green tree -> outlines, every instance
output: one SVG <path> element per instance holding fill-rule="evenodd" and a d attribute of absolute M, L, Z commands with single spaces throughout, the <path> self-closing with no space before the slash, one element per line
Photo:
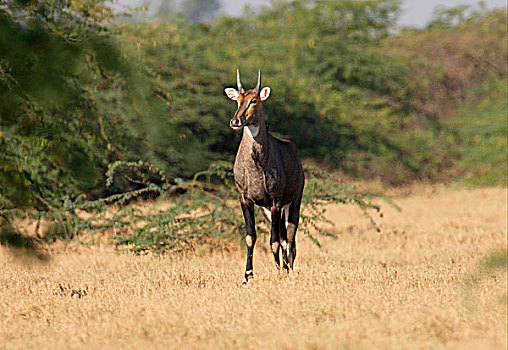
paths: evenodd
<path fill-rule="evenodd" d="M 100 187 L 108 160 L 119 156 L 123 148 L 115 142 L 115 132 L 111 132 L 113 120 L 101 110 L 102 91 L 119 85 L 130 102 L 142 101 L 143 89 L 137 85 L 140 81 L 129 63 L 124 60 L 111 32 L 103 26 L 111 18 L 112 12 L 105 2 L 19 1 L 9 1 L 0 11 L 0 142 L 2 149 L 0 156 L 0 202 L 5 209 L 26 206 L 48 207 L 50 199 L 74 195 Z"/>

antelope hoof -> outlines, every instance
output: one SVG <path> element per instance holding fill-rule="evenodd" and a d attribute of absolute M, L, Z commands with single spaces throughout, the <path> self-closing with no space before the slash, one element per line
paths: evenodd
<path fill-rule="evenodd" d="M 289 266 L 291 270 L 293 270 L 293 266 L 295 258 L 295 257 L 292 252 L 290 252 L 288 258 L 289 262 Z"/>
<path fill-rule="evenodd" d="M 253 271 L 251 270 L 247 271 L 246 270 L 245 274 L 242 284 L 244 285 L 248 283 L 249 278 L 253 278 L 254 276 Z"/>
<path fill-rule="evenodd" d="M 281 245 L 282 251 L 283 268 L 287 271 L 288 271 L 288 262 L 289 264 L 288 257 L 289 255 L 288 246 L 286 241 L 282 241 Z"/>

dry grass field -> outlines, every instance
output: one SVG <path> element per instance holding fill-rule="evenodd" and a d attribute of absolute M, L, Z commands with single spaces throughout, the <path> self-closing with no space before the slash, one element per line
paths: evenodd
<path fill-rule="evenodd" d="M 161 258 L 117 253 L 110 244 L 90 247 L 73 245 L 52 247 L 47 261 L 40 261 L 22 253 L 0 248 L 0 349 L 50 348 L 81 348 L 308 349 L 507 349 L 507 190 L 499 188 L 466 190 L 432 186 L 419 186 L 403 191 L 394 192 L 395 201 L 404 209 L 400 212 L 384 205 L 380 234 L 375 231 L 357 209 L 345 206 L 329 207 L 328 216 L 335 222 L 334 237 L 319 237 L 324 247 L 320 249 L 300 234 L 294 272 L 288 276 L 275 270 L 265 234 L 258 239 L 254 259 L 255 278 L 247 286 L 241 287 L 245 252 L 234 243 L 220 248 L 201 247 L 190 253 L 170 254 Z"/>

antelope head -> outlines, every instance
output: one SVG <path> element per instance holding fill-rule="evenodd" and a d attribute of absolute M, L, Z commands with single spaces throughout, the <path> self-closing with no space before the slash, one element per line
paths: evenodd
<path fill-rule="evenodd" d="M 262 114 L 262 101 L 264 101 L 270 96 L 270 87 L 265 87 L 260 90 L 261 78 L 260 70 L 258 70 L 258 80 L 255 88 L 247 91 L 244 90 L 241 83 L 239 70 L 237 70 L 237 89 L 231 88 L 226 88 L 225 91 L 226 95 L 232 100 L 236 101 L 238 105 L 237 110 L 230 122 L 230 127 L 235 130 L 241 129 L 242 127 L 247 126 L 259 127 L 261 122 L 260 118 Z"/>

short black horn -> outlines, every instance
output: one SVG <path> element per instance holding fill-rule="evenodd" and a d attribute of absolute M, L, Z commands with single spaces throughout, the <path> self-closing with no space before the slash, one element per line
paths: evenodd
<path fill-rule="evenodd" d="M 260 87 L 261 83 L 261 74 L 259 68 L 258 71 L 258 79 L 256 87 L 254 90 L 255 93 L 258 94 L 259 94 Z"/>
<path fill-rule="evenodd" d="M 245 91 L 242 86 L 240 79 L 240 74 L 238 68 L 237 71 L 237 88 L 239 93 L 244 93 Z"/>

